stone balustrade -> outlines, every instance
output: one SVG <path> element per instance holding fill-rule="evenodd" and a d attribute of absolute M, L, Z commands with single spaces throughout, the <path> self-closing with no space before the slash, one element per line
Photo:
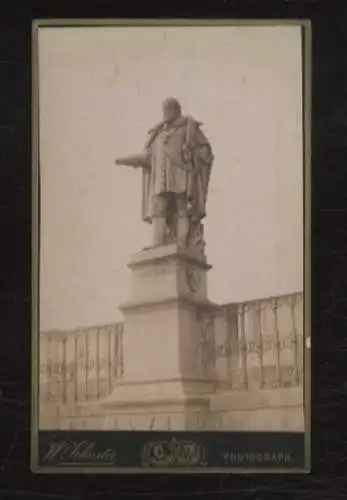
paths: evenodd
<path fill-rule="evenodd" d="M 298 293 L 289 295 L 252 301 L 240 304 L 230 304 L 222 306 L 215 316 L 214 327 L 214 351 L 210 353 L 209 357 L 214 360 L 214 371 L 217 390 L 246 390 L 294 387 L 302 385 L 303 375 L 303 294 Z"/>
<path fill-rule="evenodd" d="M 296 293 L 283 296 L 266 298 L 238 304 L 226 304 L 208 312 L 204 311 L 199 319 L 200 331 L 199 349 L 191 363 L 197 363 L 208 378 L 214 381 L 214 388 L 210 398 L 210 408 L 214 423 L 212 427 L 219 429 L 259 429 L 282 430 L 291 428 L 298 430 L 303 428 L 303 293 Z M 74 415 L 75 409 L 82 403 L 101 401 L 112 392 L 126 371 L 123 360 L 123 323 L 60 332 L 56 331 L 40 332 L 40 427 L 61 428 L 62 414 L 69 415 L 70 426 L 79 425 Z M 163 422 L 171 419 L 170 415 L 163 415 Z M 83 421 L 88 428 L 93 422 L 87 423 L 84 416 Z M 154 420 L 159 422 L 157 414 Z"/>
<path fill-rule="evenodd" d="M 116 381 L 121 377 L 124 371 L 122 347 L 123 323 L 115 323 L 115 324 L 64 331 L 55 331 L 41 332 L 39 353 L 40 361 L 40 403 L 44 405 L 54 404 L 61 404 L 72 402 L 92 401 L 103 397 L 112 392 Z"/>

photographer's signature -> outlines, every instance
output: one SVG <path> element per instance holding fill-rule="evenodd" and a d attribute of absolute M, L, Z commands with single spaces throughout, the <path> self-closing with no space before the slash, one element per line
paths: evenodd
<path fill-rule="evenodd" d="M 93 464 L 113 465 L 116 460 L 116 452 L 111 448 L 106 448 L 104 449 L 97 446 L 95 442 L 86 440 L 78 441 L 70 441 L 66 440 L 64 441 L 58 441 L 50 443 L 48 452 L 44 456 L 44 460 L 48 462 L 73 465 L 82 463 Z"/>

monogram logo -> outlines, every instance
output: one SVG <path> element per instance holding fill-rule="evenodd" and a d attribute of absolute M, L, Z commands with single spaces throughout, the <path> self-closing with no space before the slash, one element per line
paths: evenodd
<path fill-rule="evenodd" d="M 162 467 L 190 467 L 205 466 L 207 465 L 204 447 L 201 445 L 192 441 L 179 441 L 174 438 L 170 441 L 157 441 L 147 443 L 143 449 L 141 457 L 143 466 Z"/>

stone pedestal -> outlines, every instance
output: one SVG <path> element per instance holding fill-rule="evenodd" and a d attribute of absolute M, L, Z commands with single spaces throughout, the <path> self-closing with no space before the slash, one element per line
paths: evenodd
<path fill-rule="evenodd" d="M 209 349 L 213 349 L 213 314 L 216 308 L 207 298 L 207 272 L 210 268 L 202 254 L 173 245 L 168 245 L 142 251 L 134 256 L 129 266 L 131 272 L 132 288 L 131 301 L 123 305 L 124 322 L 123 350 L 125 373 L 124 379 L 115 388 L 112 394 L 100 403 L 104 413 L 108 415 L 109 426 L 121 428 L 175 430 L 212 428 L 209 412 L 209 397 L 214 389 L 214 378 L 212 358 L 212 350 L 209 358 Z M 150 422 L 156 422 L 152 426 L 148 426 Z"/>

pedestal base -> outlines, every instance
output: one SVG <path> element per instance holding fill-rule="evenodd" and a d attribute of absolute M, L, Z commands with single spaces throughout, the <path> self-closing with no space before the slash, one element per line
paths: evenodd
<path fill-rule="evenodd" d="M 214 420 L 210 408 L 210 399 L 209 394 L 199 394 L 200 384 L 196 384 L 196 392 L 191 381 L 187 383 L 181 380 L 155 383 L 119 384 L 110 396 L 100 401 L 87 403 L 78 405 L 78 411 L 68 412 L 76 415 L 75 422 L 84 422 L 83 428 L 97 428 L 101 430 L 165 430 L 185 431 L 214 430 Z M 71 425 L 72 419 L 66 417 L 66 424 Z"/>
<path fill-rule="evenodd" d="M 181 380 L 168 381 L 153 383 L 146 382 L 135 384 L 130 383 L 117 387 L 112 395 L 102 402 L 102 412 L 108 416 L 103 425 L 122 429 L 145 430 L 201 430 L 211 426 L 209 420 L 209 411 L 210 401 L 208 393 L 200 394 L 203 384 L 203 392 L 207 390 L 206 383 L 197 383 L 195 392 L 192 380 L 187 383 Z"/>
<path fill-rule="evenodd" d="M 208 300 L 206 274 L 210 267 L 201 253 L 181 248 L 176 245 L 169 245 L 143 251 L 136 255 L 129 264 L 132 277 L 132 301 L 122 306 L 124 317 L 123 354 L 125 371 L 123 380 L 116 386 L 112 394 L 98 404 L 100 414 L 108 416 L 103 424 L 109 427 L 141 429 L 147 428 L 150 420 L 152 430 L 169 428 L 179 430 L 198 430 L 211 426 L 209 419 L 209 396 L 214 390 L 214 380 L 213 363 L 209 363 L 206 349 L 213 348 L 213 313 L 217 307 Z M 205 341 L 210 334 L 210 343 Z M 210 361 L 213 357 L 211 352 Z"/>

